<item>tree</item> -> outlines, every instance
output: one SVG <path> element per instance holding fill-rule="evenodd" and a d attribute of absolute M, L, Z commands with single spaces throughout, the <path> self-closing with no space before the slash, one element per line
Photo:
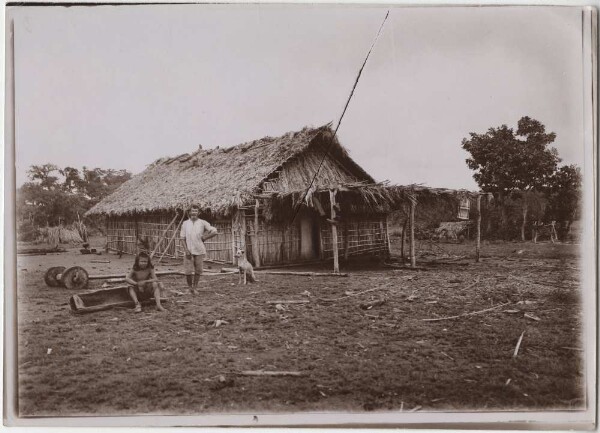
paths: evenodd
<path fill-rule="evenodd" d="M 32 165 L 28 171 L 29 181 L 22 185 L 17 191 L 17 214 L 21 221 L 28 220 L 33 226 L 48 225 L 56 225 L 62 222 L 69 223 L 76 221 L 89 209 L 95 204 L 118 188 L 122 183 L 131 178 L 131 173 L 125 170 L 103 169 L 99 168 L 89 169 L 85 167 L 81 171 L 77 168 L 69 167 L 62 169 L 53 164 L 45 164 L 43 165 Z"/>
<path fill-rule="evenodd" d="M 540 122 L 525 116 L 518 121 L 517 132 L 505 125 L 495 128 L 490 128 L 485 134 L 470 133 L 470 137 L 462 140 L 462 148 L 472 155 L 466 161 L 469 168 L 475 171 L 473 177 L 483 191 L 492 193 L 501 211 L 501 229 L 505 231 L 507 218 L 505 207 L 506 198 L 521 198 L 523 219 L 521 230 L 523 240 L 526 220 L 529 207 L 529 197 L 535 196 L 532 192 L 542 190 L 556 169 L 559 159 L 556 149 L 548 146 L 557 138 L 555 133 L 546 133 L 544 125 Z"/>
<path fill-rule="evenodd" d="M 549 197 L 549 202 L 548 217 L 561 223 L 561 239 L 567 233 L 572 221 L 578 218 L 581 202 L 581 195 L 582 177 L 580 168 L 575 165 L 566 165 L 559 168 L 551 177 L 548 182 L 547 193 Z"/>

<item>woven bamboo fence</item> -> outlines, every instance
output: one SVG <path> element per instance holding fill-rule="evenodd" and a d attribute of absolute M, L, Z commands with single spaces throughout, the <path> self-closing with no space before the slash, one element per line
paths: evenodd
<path fill-rule="evenodd" d="M 373 216 L 357 219 L 349 219 L 338 224 L 338 250 L 340 257 L 358 255 L 369 253 L 382 252 L 388 251 L 388 239 L 386 219 L 386 215 L 378 216 Z M 321 240 L 322 244 L 323 258 L 333 258 L 333 247 L 331 225 L 327 224 L 321 226 Z"/>

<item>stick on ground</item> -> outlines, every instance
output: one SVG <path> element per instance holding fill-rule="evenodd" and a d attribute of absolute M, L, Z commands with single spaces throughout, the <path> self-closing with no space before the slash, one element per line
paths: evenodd
<path fill-rule="evenodd" d="M 510 302 L 500 304 L 493 307 L 478 311 L 467 313 L 462 314 L 460 315 L 444 317 L 440 318 L 428 319 L 421 319 L 424 321 L 429 321 L 427 322 L 446 320 L 454 319 L 464 317 L 475 315 L 494 310 L 499 308 L 510 304 Z"/>
<path fill-rule="evenodd" d="M 247 376 L 301 376 L 305 375 L 301 372 L 295 371 L 272 371 L 257 370 L 253 371 L 243 371 L 236 374 Z"/>
<path fill-rule="evenodd" d="M 276 301 L 267 301 L 267 304 L 303 304 L 310 303 L 310 301 L 308 300 L 278 300 Z"/>
<path fill-rule="evenodd" d="M 513 355 L 513 359 L 517 357 L 519 349 L 521 345 L 522 341 L 525 331 L 523 331 L 519 338 L 514 351 Z"/>

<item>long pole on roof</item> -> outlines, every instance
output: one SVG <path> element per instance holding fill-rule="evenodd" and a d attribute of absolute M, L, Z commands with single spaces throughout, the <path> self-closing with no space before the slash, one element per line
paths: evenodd
<path fill-rule="evenodd" d="M 351 100 L 363 71 L 367 63 L 369 57 L 379 38 L 389 14 L 389 10 L 388 10 L 383 20 L 372 44 L 368 51 L 363 63 L 359 70 L 351 91 L 338 122 L 331 140 L 325 149 L 324 154 L 316 171 L 304 193 L 301 200 L 296 204 L 292 221 L 293 224 L 301 205 L 313 185 L 326 157 L 328 156 L 330 148 L 336 138 L 337 132 Z"/>

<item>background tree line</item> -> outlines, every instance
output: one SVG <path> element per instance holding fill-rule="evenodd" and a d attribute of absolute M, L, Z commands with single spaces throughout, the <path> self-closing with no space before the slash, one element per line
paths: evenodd
<path fill-rule="evenodd" d="M 28 181 L 17 189 L 16 206 L 18 224 L 19 240 L 34 240 L 40 227 L 55 226 L 60 224 L 67 225 L 83 220 L 84 213 L 101 200 L 115 190 L 124 182 L 130 179 L 132 175 L 126 170 L 120 170 L 84 167 L 80 170 L 73 167 L 60 168 L 53 164 L 32 165 L 27 172 Z M 86 218 L 88 225 L 101 227 L 101 221 Z"/>
<path fill-rule="evenodd" d="M 580 217 L 582 178 L 580 168 L 575 165 L 558 165 L 561 161 L 555 148 L 549 146 L 556 140 L 556 133 L 547 133 L 543 123 L 526 116 L 519 119 L 516 131 L 506 125 L 489 129 L 484 134 L 472 133 L 462 141 L 462 148 L 471 154 L 466 161 L 469 168 L 475 171 L 473 177 L 482 191 L 491 193 L 494 198 L 494 203 L 483 216 L 485 220 L 485 228 L 488 235 L 506 239 L 519 238 L 524 241 L 530 232 L 527 228 L 535 222 L 557 222 L 559 237 L 564 239 L 572 222 Z"/>

